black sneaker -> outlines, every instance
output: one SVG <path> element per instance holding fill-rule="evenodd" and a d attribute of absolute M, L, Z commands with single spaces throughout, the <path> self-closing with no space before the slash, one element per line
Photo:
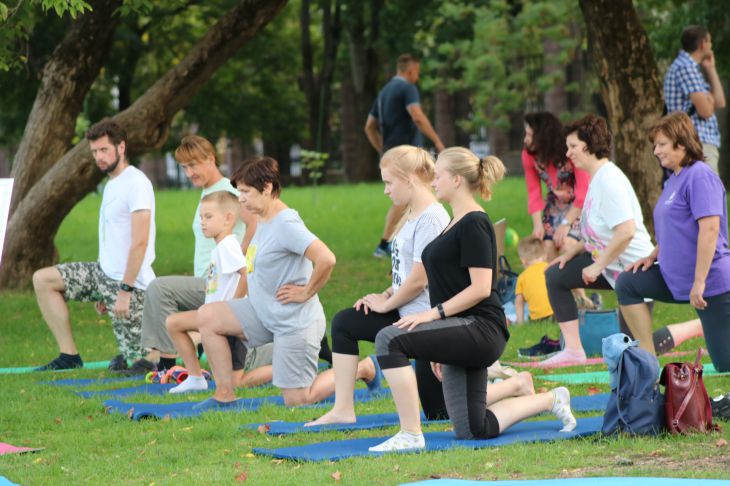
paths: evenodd
<path fill-rule="evenodd" d="M 728 394 L 722 396 L 711 399 L 711 403 L 712 413 L 713 418 L 718 418 L 726 420 L 730 420 L 730 393 L 726 393 Z"/>
<path fill-rule="evenodd" d="M 59 356 L 45 365 L 35 368 L 34 371 L 64 370 L 72 369 L 83 368 L 83 361 L 79 355 L 72 356 L 61 354 Z"/>
<path fill-rule="evenodd" d="M 157 368 L 155 364 L 143 358 L 140 358 L 132 363 L 132 365 L 128 368 L 118 372 L 124 375 L 129 376 L 146 375 L 152 371 L 157 371 Z"/>
<path fill-rule="evenodd" d="M 544 335 L 538 343 L 528 348 L 518 348 L 518 356 L 522 358 L 526 358 L 543 357 L 547 358 L 556 354 L 561 350 L 561 345 L 559 340 L 555 340 L 549 339 L 547 335 Z"/>
<path fill-rule="evenodd" d="M 108 369 L 115 372 L 122 371 L 128 369 L 128 365 L 125 357 L 121 354 L 116 356 L 109 362 Z"/>

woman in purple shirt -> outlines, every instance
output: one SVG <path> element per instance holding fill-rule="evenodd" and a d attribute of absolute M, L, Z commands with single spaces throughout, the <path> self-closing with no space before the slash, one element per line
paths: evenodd
<path fill-rule="evenodd" d="M 653 126 L 649 134 L 654 147 L 654 152 L 663 167 L 672 171 L 654 210 L 654 220 L 657 246 L 650 255 L 635 262 L 617 279 L 616 290 L 622 312 L 634 336 L 640 340 L 642 347 L 653 352 L 653 342 L 651 338 L 652 320 L 643 298 L 648 298 L 666 302 L 688 302 L 694 307 L 701 321 L 709 354 L 717 371 L 730 371 L 730 252 L 728 245 L 728 227 L 726 193 L 721 180 L 703 160 L 702 145 L 689 117 L 684 112 L 676 112 L 664 117 Z"/>

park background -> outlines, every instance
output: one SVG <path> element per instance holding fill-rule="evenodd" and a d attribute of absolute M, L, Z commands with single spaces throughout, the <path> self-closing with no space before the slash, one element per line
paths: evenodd
<path fill-rule="evenodd" d="M 183 134 L 195 132 L 217 142 L 225 172 L 252 153 L 276 156 L 287 178 L 283 199 L 301 212 L 306 223 L 338 255 L 338 266 L 321 296 L 328 318 L 363 294 L 388 286 L 388 263 L 370 257 L 388 202 L 377 179 L 377 157 L 362 133 L 365 119 L 378 89 L 394 74 L 394 59 L 404 51 L 423 57 L 420 86 L 423 106 L 446 145 L 485 146 L 506 161 L 511 177 L 497 186 L 494 200 L 484 206 L 494 220 L 505 217 L 520 236 L 531 230 L 519 160 L 524 112 L 546 109 L 568 121 L 589 112 L 607 116 L 615 137 L 615 162 L 628 174 L 640 197 L 647 221 L 659 190 L 659 169 L 645 135 L 645 125 L 662 113 L 661 84 L 663 73 L 677 53 L 682 26 L 702 23 L 711 29 L 719 73 L 726 86 L 730 69 L 730 12 L 725 1 L 621 0 L 489 1 L 335 0 L 307 1 L 65 1 L 46 0 L 18 2 L 0 1 L 0 177 L 15 177 L 16 185 L 0 278 L 0 367 L 46 363 L 57 352 L 28 287 L 33 270 L 53 262 L 95 259 L 101 174 L 95 169 L 82 132 L 103 116 L 114 116 L 128 128 L 133 159 L 154 181 L 158 206 L 157 275 L 191 273 L 192 241 L 190 226 L 199 191 L 190 189 L 168 155 Z M 1 375 L 4 400 L 0 408 L 0 441 L 48 448 L 42 454 L 1 458 L 0 473 L 22 484 L 94 483 L 159 484 L 251 481 L 255 483 L 395 483 L 437 476 L 488 479 L 622 474 L 720 478 L 730 470 L 726 441 L 730 434 L 666 438 L 570 441 L 551 445 L 521 445 L 485 451 L 455 451 L 424 456 L 394 457 L 320 465 L 280 463 L 252 456 L 251 447 L 300 444 L 349 436 L 339 433 L 279 439 L 237 430 L 244 421 L 312 418 L 313 411 L 267 408 L 252 415 L 216 414 L 197 420 L 130 423 L 124 418 L 104 415 L 99 400 L 85 400 L 64 391 L 40 385 L 27 375 Z M 87 306 L 72 305 L 73 327 L 85 360 L 105 360 L 116 354 L 108 323 Z M 321 178 L 291 175 L 292 147 L 329 154 Z M 516 327 L 504 358 L 516 360 L 516 351 L 555 329 Z M 693 317 L 688 306 L 658 306 L 656 327 Z M 385 400 L 357 407 L 359 414 L 392 411 L 392 402 Z M 728 391 L 730 378 L 707 378 L 710 395 Z M 573 395 L 605 391 L 606 387 L 570 386 Z M 727 141 L 728 109 L 717 111 Z M 728 150 L 722 150 L 721 174 L 729 176 Z M 680 349 L 695 350 L 703 341 L 693 339 Z M 80 371 L 71 376 L 102 376 L 102 372 Z M 538 370 L 537 386 L 552 386 Z M 519 270 L 514 248 L 507 255 Z M 615 297 L 604 294 L 607 306 L 615 305 Z"/>

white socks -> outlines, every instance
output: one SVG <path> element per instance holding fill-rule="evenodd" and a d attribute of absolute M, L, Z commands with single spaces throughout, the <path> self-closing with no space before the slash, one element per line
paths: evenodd
<path fill-rule="evenodd" d="M 558 387 L 553 390 L 554 400 L 551 412 L 557 416 L 563 423 L 563 428 L 559 431 L 564 432 L 569 432 L 575 429 L 577 423 L 575 418 L 572 413 L 570 406 L 570 393 L 568 389 L 564 387 Z"/>
<path fill-rule="evenodd" d="M 206 379 L 202 376 L 195 376 L 189 375 L 182 383 L 170 389 L 168 393 L 175 394 L 184 393 L 194 391 L 200 391 L 208 389 L 208 384 Z"/>
<path fill-rule="evenodd" d="M 370 447 L 369 451 L 374 452 L 378 452 L 401 451 L 406 450 L 421 449 L 425 448 L 425 440 L 423 434 L 415 434 L 401 430 L 394 436 L 382 443 L 376 446 Z"/>

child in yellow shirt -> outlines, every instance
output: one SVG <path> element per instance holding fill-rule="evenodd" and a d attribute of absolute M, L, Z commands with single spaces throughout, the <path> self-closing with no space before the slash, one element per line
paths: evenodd
<path fill-rule="evenodd" d="M 548 266 L 542 241 L 537 238 L 531 236 L 522 239 L 518 245 L 518 254 L 525 270 L 518 276 L 516 287 L 516 296 L 515 303 L 517 320 L 517 324 L 525 322 L 525 304 L 527 303 L 530 320 L 538 320 L 553 316 L 553 310 L 550 304 L 546 287 L 545 272 Z"/>

